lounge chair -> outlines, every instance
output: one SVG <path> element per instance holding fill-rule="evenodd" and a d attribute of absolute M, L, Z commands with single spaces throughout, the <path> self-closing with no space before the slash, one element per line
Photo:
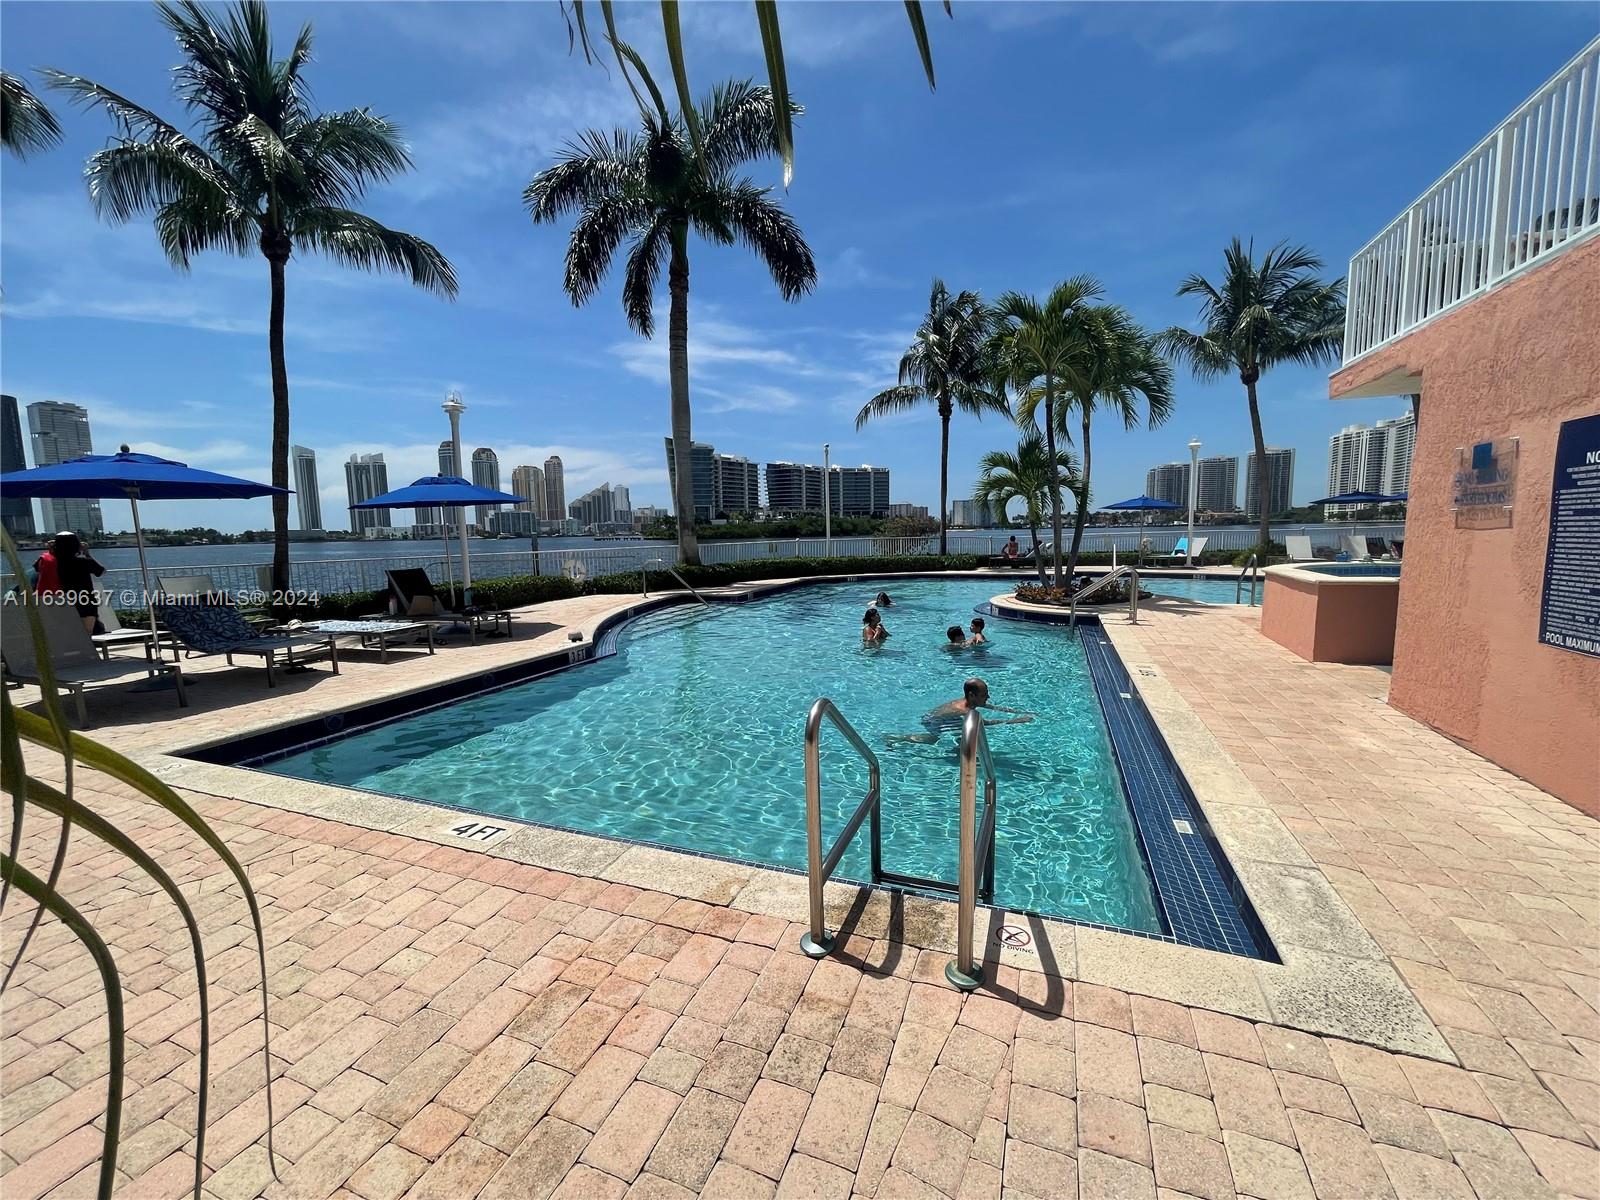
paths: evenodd
<path fill-rule="evenodd" d="M 157 576 L 157 592 L 166 597 L 202 598 L 223 596 L 222 590 L 217 587 L 212 576 L 207 574 L 176 576 Z"/>
<path fill-rule="evenodd" d="M 1312 547 L 1310 535 L 1285 535 L 1285 546 L 1288 559 L 1292 562 L 1313 561 L 1316 556 Z"/>
<path fill-rule="evenodd" d="M 1403 555 L 1404 539 L 1396 539 L 1390 538 L 1389 543 L 1390 549 L 1395 559 L 1399 560 L 1403 559 Z"/>
<path fill-rule="evenodd" d="M 51 655 L 50 659 L 57 687 L 72 694 L 79 724 L 88 723 L 83 693 L 86 684 L 143 676 L 172 675 L 180 708 L 188 705 L 182 669 L 176 663 L 126 658 L 104 661 L 76 613 L 70 606 L 40 605 L 39 612 Z M 41 683 L 30 622 L 18 601 L 7 598 L 4 620 L 0 622 L 0 643 L 3 647 L 4 672 L 8 680 L 37 684 Z"/>
<path fill-rule="evenodd" d="M 1364 540 L 1352 534 L 1342 534 L 1341 539 L 1341 547 L 1348 560 L 1353 562 L 1370 561 L 1370 557 L 1367 546 Z"/>
<path fill-rule="evenodd" d="M 1190 558 L 1198 559 L 1201 555 L 1208 540 L 1207 535 L 1194 538 L 1192 552 L 1189 548 L 1189 540 L 1186 536 L 1179 538 L 1170 554 L 1161 556 L 1157 561 L 1167 561 L 1182 560 Z"/>
<path fill-rule="evenodd" d="M 1390 551 L 1386 539 L 1376 536 L 1365 536 L 1365 541 L 1368 558 L 1374 560 L 1386 557 Z"/>
<path fill-rule="evenodd" d="M 143 649 L 147 658 L 156 656 L 154 648 L 159 638 L 146 626 L 124 627 L 113 605 L 107 604 L 100 609 L 101 625 L 105 631 L 91 635 L 91 642 L 103 658 L 110 659 L 112 651 L 125 646 L 136 646 Z"/>
<path fill-rule="evenodd" d="M 185 650 L 202 655 L 222 654 L 231 667 L 235 655 L 258 655 L 263 659 L 269 687 L 276 686 L 275 670 L 280 664 L 292 668 L 326 652 L 335 675 L 341 673 L 333 635 L 277 635 L 265 633 L 251 625 L 230 603 L 166 603 L 158 607 L 158 617 L 165 628 Z"/>
<path fill-rule="evenodd" d="M 504 624 L 505 636 L 512 637 L 511 616 L 510 612 L 475 607 L 458 610 L 452 609 L 437 592 L 426 571 L 420 568 L 402 568 L 386 572 L 394 602 L 395 616 L 439 626 L 465 626 L 475 644 L 480 630 L 487 625 L 489 631 L 485 636 L 499 636 L 499 625 Z"/>

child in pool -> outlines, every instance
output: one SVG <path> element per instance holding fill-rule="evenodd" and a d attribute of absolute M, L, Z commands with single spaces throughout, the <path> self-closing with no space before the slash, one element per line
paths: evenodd
<path fill-rule="evenodd" d="M 872 646 L 881 645 L 889 635 L 887 630 L 883 625 L 877 609 L 869 607 L 865 612 L 862 621 L 862 643 L 866 646 Z"/>
<path fill-rule="evenodd" d="M 975 617 L 971 623 L 971 637 L 966 640 L 965 644 L 969 646 L 980 645 L 987 645 L 989 641 L 985 635 L 985 620 L 980 617 Z"/>

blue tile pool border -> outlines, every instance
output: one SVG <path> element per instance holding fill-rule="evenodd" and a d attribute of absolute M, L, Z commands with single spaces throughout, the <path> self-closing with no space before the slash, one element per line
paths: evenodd
<path fill-rule="evenodd" d="M 1072 925 L 1277 962 L 1271 943 L 1158 730 L 1130 681 L 1122 661 L 1092 613 L 1078 616 L 1078 633 L 1105 719 L 1113 754 L 1165 927 L 1163 932 L 1149 932 L 1029 910 L 1006 910 Z M 593 639 L 552 654 L 427 687 L 425 705 L 414 692 L 178 752 L 179 758 L 257 770 L 273 762 L 403 719 L 518 686 L 611 657 L 626 625 L 663 610 L 695 605 L 693 598 L 673 593 L 645 599 L 602 618 Z M 889 572 L 788 580 L 707 597 L 715 605 L 750 602 L 815 584 L 876 579 L 1016 579 L 1016 574 L 970 574 Z M 582 835 L 795 875 L 803 871 L 634 838 L 617 838 L 582 830 Z M 1064 625 L 1065 615 L 1001 612 L 985 601 L 974 611 L 1003 618 Z M 348 789 L 501 819 L 504 815 L 374 789 Z M 517 824 L 574 832 L 563 826 L 518 817 Z M 1180 834 L 1171 821 L 1188 820 L 1195 833 Z"/>

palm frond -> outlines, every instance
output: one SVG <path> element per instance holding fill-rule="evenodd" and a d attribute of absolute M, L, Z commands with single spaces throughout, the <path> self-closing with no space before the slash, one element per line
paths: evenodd
<path fill-rule="evenodd" d="M 770 88 L 756 85 L 747 79 L 719 83 L 700 106 L 699 121 L 702 131 L 701 153 L 707 170 L 714 175 L 728 174 L 747 163 L 781 152 L 774 134 L 775 98 Z M 791 100 L 789 104 L 791 116 L 800 116 L 804 110 Z"/>
<path fill-rule="evenodd" d="M 934 396 L 918 385 L 901 384 L 885 389 L 874 396 L 865 404 L 856 417 L 855 426 L 858 430 L 874 419 L 908 412 L 920 406 L 934 401 Z"/>
<path fill-rule="evenodd" d="M 783 184 L 786 189 L 792 182 L 794 166 L 794 145 L 792 124 L 793 106 L 790 97 L 776 0 L 755 0 L 755 6 L 768 74 L 769 90 L 775 101 L 772 112 L 772 134 L 782 165 Z"/>
<path fill-rule="evenodd" d="M 701 153 L 703 144 L 702 133 L 689 82 L 678 12 L 678 0 L 661 0 L 662 23 L 666 49 L 678 96 L 680 110 L 696 151 Z"/>
<path fill-rule="evenodd" d="M 635 230 L 646 214 L 640 205 L 626 198 L 605 199 L 586 207 L 573 227 L 566 254 L 563 286 L 574 305 L 581 305 L 590 299 L 603 281 L 617 249 L 629 234 Z"/>
<path fill-rule="evenodd" d="M 61 128 L 55 116 L 31 91 L 21 78 L 0 70 L 0 145 L 20 159 L 25 158 L 31 153 L 48 149 L 61 140 Z"/>
<path fill-rule="evenodd" d="M 334 207 L 305 208 L 296 214 L 291 236 L 343 264 L 365 270 L 385 270 L 407 275 L 415 285 L 446 298 L 454 298 L 458 292 L 458 282 L 452 265 L 438 249 L 415 235 L 390 229 L 373 219 L 355 211 Z"/>
<path fill-rule="evenodd" d="M 670 252 L 671 230 L 667 221 L 656 219 L 636 240 L 625 265 L 622 301 L 629 325 L 645 338 L 653 336 L 653 301 L 662 266 Z"/>
<path fill-rule="evenodd" d="M 767 267 L 785 300 L 795 300 L 814 289 L 817 278 L 814 256 L 797 223 L 784 209 L 768 198 L 768 190 L 745 182 L 726 190 L 718 199 L 717 214 L 740 242 L 754 251 Z"/>
<path fill-rule="evenodd" d="M 390 179 L 412 168 L 411 157 L 396 125 L 365 107 L 341 112 L 320 114 L 297 127 L 287 141 L 300 164 L 308 187 L 319 203 L 347 206 L 359 199 L 371 183 Z"/>

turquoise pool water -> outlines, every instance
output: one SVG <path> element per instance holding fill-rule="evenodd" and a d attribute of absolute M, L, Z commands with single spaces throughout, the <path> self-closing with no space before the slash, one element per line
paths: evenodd
<path fill-rule="evenodd" d="M 1236 604 L 1236 580 L 1231 578 L 1165 578 L 1144 576 L 1141 581 L 1145 589 L 1158 595 L 1167 596 L 1209 604 Z"/>
<path fill-rule="evenodd" d="M 858 639 L 862 612 L 881 583 L 819 584 L 746 604 L 676 607 L 647 615 L 623 629 L 616 656 L 372 730 L 268 764 L 274 773 L 412 797 L 587 832 L 803 870 L 805 862 L 803 731 L 809 707 L 826 694 L 878 751 L 882 766 L 883 864 L 890 871 L 949 881 L 956 875 L 957 753 L 953 734 L 932 745 L 885 746 L 885 735 L 919 731 L 923 713 L 960 695 L 963 680 L 975 674 L 988 681 L 994 702 L 1039 714 L 1033 723 L 992 727 L 989 736 L 999 782 L 995 902 L 1000 905 L 1149 932 L 1162 929 L 1146 869 L 1107 740 L 1103 718 L 1076 636 L 1059 628 L 990 619 L 991 646 L 953 652 L 942 649 L 947 625 L 971 622 L 974 606 L 1005 588 L 997 581 L 914 580 L 888 584 L 896 602 L 883 619 L 892 636 L 883 648 L 865 650 Z M 824 837 L 832 838 L 866 790 L 867 768 L 831 727 L 823 735 Z M 840 864 L 839 876 L 863 881 L 869 875 L 864 835 Z"/>

